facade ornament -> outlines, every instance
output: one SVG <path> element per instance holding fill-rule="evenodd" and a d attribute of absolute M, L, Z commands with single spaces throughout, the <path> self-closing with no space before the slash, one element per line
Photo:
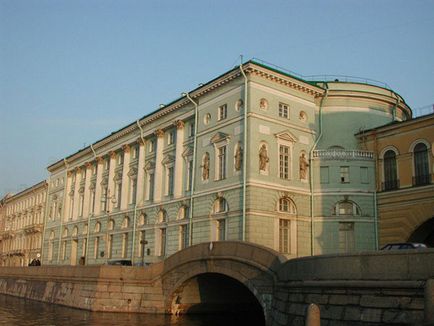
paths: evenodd
<path fill-rule="evenodd" d="M 238 144 L 235 154 L 235 169 L 236 171 L 240 171 L 241 170 L 243 154 L 243 150 L 240 144 Z"/>
<path fill-rule="evenodd" d="M 91 168 L 92 167 L 92 163 L 90 162 L 86 162 L 85 164 L 86 168 Z"/>
<path fill-rule="evenodd" d="M 243 108 L 244 103 L 242 99 L 238 99 L 235 104 L 235 108 L 237 112 L 238 111 Z"/>
<path fill-rule="evenodd" d="M 183 129 L 185 125 L 184 121 L 180 120 L 176 120 L 174 123 L 174 125 L 175 125 L 177 129 Z"/>
<path fill-rule="evenodd" d="M 260 99 L 259 106 L 261 110 L 267 110 L 268 108 L 268 102 L 265 98 L 261 98 L 263 99 Z"/>
<path fill-rule="evenodd" d="M 71 177 L 73 173 L 70 169 L 70 171 L 67 171 L 67 176 L 70 177 Z"/>
<path fill-rule="evenodd" d="M 76 167 L 75 169 L 76 173 L 80 173 L 81 172 L 81 168 L 80 167 Z"/>
<path fill-rule="evenodd" d="M 209 154 L 210 153 L 206 152 L 203 158 L 201 168 L 202 166 L 202 180 L 208 180 L 209 178 L 209 167 L 210 159 Z"/>
<path fill-rule="evenodd" d="M 263 171 L 266 171 L 266 167 L 268 162 L 269 162 L 269 159 L 266 145 L 264 144 L 262 144 L 262 145 L 259 152 L 259 169 Z"/>
<path fill-rule="evenodd" d="M 305 154 L 306 153 L 302 153 L 299 159 L 299 168 L 300 178 L 301 180 L 305 180 L 307 176 L 307 170 L 309 166 L 309 165 L 306 159 Z"/>
<path fill-rule="evenodd" d="M 141 145 L 145 145 L 145 141 L 146 142 L 143 138 L 142 140 L 142 137 L 138 137 L 140 138 L 137 138 L 137 142 L 141 147 Z"/>
<path fill-rule="evenodd" d="M 130 146 L 128 144 L 124 144 L 122 147 L 122 148 L 125 153 L 129 153 L 130 151 Z"/>
<path fill-rule="evenodd" d="M 109 154 L 109 155 L 111 159 L 115 159 L 116 157 L 116 152 L 115 151 L 111 151 Z"/>
<path fill-rule="evenodd" d="M 154 134 L 155 134 L 157 138 L 160 138 L 164 136 L 164 131 L 162 129 L 158 129 L 156 130 L 155 130 Z"/>
<path fill-rule="evenodd" d="M 101 156 L 97 156 L 99 157 L 96 157 L 96 160 L 97 164 L 100 164 L 104 162 L 104 160 Z"/>

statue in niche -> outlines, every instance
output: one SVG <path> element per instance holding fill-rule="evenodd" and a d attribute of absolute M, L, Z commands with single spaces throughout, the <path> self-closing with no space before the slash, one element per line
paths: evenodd
<path fill-rule="evenodd" d="M 307 170 L 309 166 L 309 165 L 306 159 L 305 154 L 306 153 L 302 153 L 299 159 L 299 167 L 300 179 L 301 179 L 305 180 L 307 175 Z"/>
<path fill-rule="evenodd" d="M 269 162 L 269 159 L 266 145 L 264 144 L 263 144 L 260 149 L 259 154 L 259 169 L 263 171 L 266 171 L 266 167 L 268 162 Z"/>
<path fill-rule="evenodd" d="M 204 180 L 208 180 L 209 176 L 209 163 L 210 159 L 209 156 L 209 152 L 205 153 L 201 167 L 202 167 L 202 179 Z"/>
<path fill-rule="evenodd" d="M 237 148 L 235 154 L 235 169 L 236 171 L 240 171 L 241 169 L 242 161 L 243 151 L 241 147 L 242 146 L 237 146 Z"/>

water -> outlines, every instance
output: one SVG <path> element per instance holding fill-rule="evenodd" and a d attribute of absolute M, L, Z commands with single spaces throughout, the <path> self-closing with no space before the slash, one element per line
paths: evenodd
<path fill-rule="evenodd" d="M 120 326 L 124 325 L 133 326 L 137 325 L 154 326 L 165 326 L 169 325 L 178 326 L 209 326 L 256 325 L 257 321 L 246 315 L 195 315 L 183 316 L 159 315 L 131 313 L 116 313 L 92 312 L 29 300 L 0 294 L 0 325 L 39 326 L 59 326 L 70 325 L 74 326 L 89 325 L 97 325 L 106 326 L 113 325 Z"/>

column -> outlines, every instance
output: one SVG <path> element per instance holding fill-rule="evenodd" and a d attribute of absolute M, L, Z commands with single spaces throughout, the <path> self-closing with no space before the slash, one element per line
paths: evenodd
<path fill-rule="evenodd" d="M 177 128 L 176 141 L 175 163 L 174 184 L 174 198 L 178 198 L 182 196 L 182 186 L 184 177 L 183 172 L 184 163 L 182 155 L 183 151 L 184 131 L 185 130 L 184 126 L 184 122 L 180 120 L 176 120 L 175 124 Z"/>
<path fill-rule="evenodd" d="M 112 211 L 113 205 L 111 198 L 115 198 L 112 196 L 115 196 L 114 190 L 115 186 L 114 175 L 116 164 L 116 154 L 113 150 L 110 154 L 109 174 L 108 177 L 108 193 L 110 198 L 108 198 L 107 209 L 108 211 Z"/>
<path fill-rule="evenodd" d="M 163 159 L 164 137 L 164 132 L 161 128 L 155 131 L 156 138 L 157 136 L 156 151 L 155 173 L 154 194 L 154 201 L 157 202 L 161 201 L 162 195 L 163 183 L 162 185 L 163 169 L 162 161 Z"/>
<path fill-rule="evenodd" d="M 64 197 L 63 200 L 64 200 L 63 207 L 63 219 L 64 221 L 68 220 L 69 216 L 70 208 L 70 196 L 71 188 L 72 176 L 73 172 L 68 170 L 65 183 Z M 46 200 L 48 200 L 49 197 L 47 196 Z"/>
<path fill-rule="evenodd" d="M 79 192 L 81 179 L 81 173 L 84 173 L 84 171 L 78 167 L 76 169 L 75 181 L 74 196 L 74 204 L 72 220 L 76 220 L 79 214 L 79 210 L 80 194 Z"/>
<path fill-rule="evenodd" d="M 104 161 L 102 157 L 97 157 L 96 160 L 96 167 L 97 171 L 96 175 L 95 194 L 95 214 L 98 215 L 100 214 L 101 204 L 101 194 L 102 196 L 101 189 L 102 175 L 104 167 Z"/>
<path fill-rule="evenodd" d="M 137 205 L 140 205 L 144 200 L 144 172 L 145 158 L 146 148 L 145 144 L 140 137 L 138 140 L 139 147 L 138 160 L 137 182 L 136 201 Z"/>
<path fill-rule="evenodd" d="M 88 162 L 85 164 L 86 170 L 85 176 L 86 176 L 85 182 L 84 197 L 83 218 L 88 216 L 90 213 L 90 183 L 92 176 L 92 163 Z"/>
<path fill-rule="evenodd" d="M 122 192 L 121 198 L 120 209 L 125 211 L 128 207 L 129 197 L 129 184 L 130 182 L 128 174 L 129 170 L 130 158 L 130 146 L 126 144 L 122 146 L 124 153 L 123 163 L 122 174 L 122 185 L 121 194 Z"/>

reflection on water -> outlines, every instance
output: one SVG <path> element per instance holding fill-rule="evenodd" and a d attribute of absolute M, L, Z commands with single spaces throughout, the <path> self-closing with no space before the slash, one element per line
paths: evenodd
<path fill-rule="evenodd" d="M 92 312 L 29 300 L 0 294 L 0 325 L 13 325 L 28 326 L 32 325 L 57 326 L 72 325 L 76 326 L 85 325 L 115 325 L 119 326 L 124 325 L 128 325 L 165 326 L 169 325 L 184 326 L 218 326 L 223 325 L 227 326 L 238 325 L 255 325 L 255 320 L 249 320 L 248 316 L 232 315 L 207 315 L 179 316 L 127 313 L 114 313 Z"/>

